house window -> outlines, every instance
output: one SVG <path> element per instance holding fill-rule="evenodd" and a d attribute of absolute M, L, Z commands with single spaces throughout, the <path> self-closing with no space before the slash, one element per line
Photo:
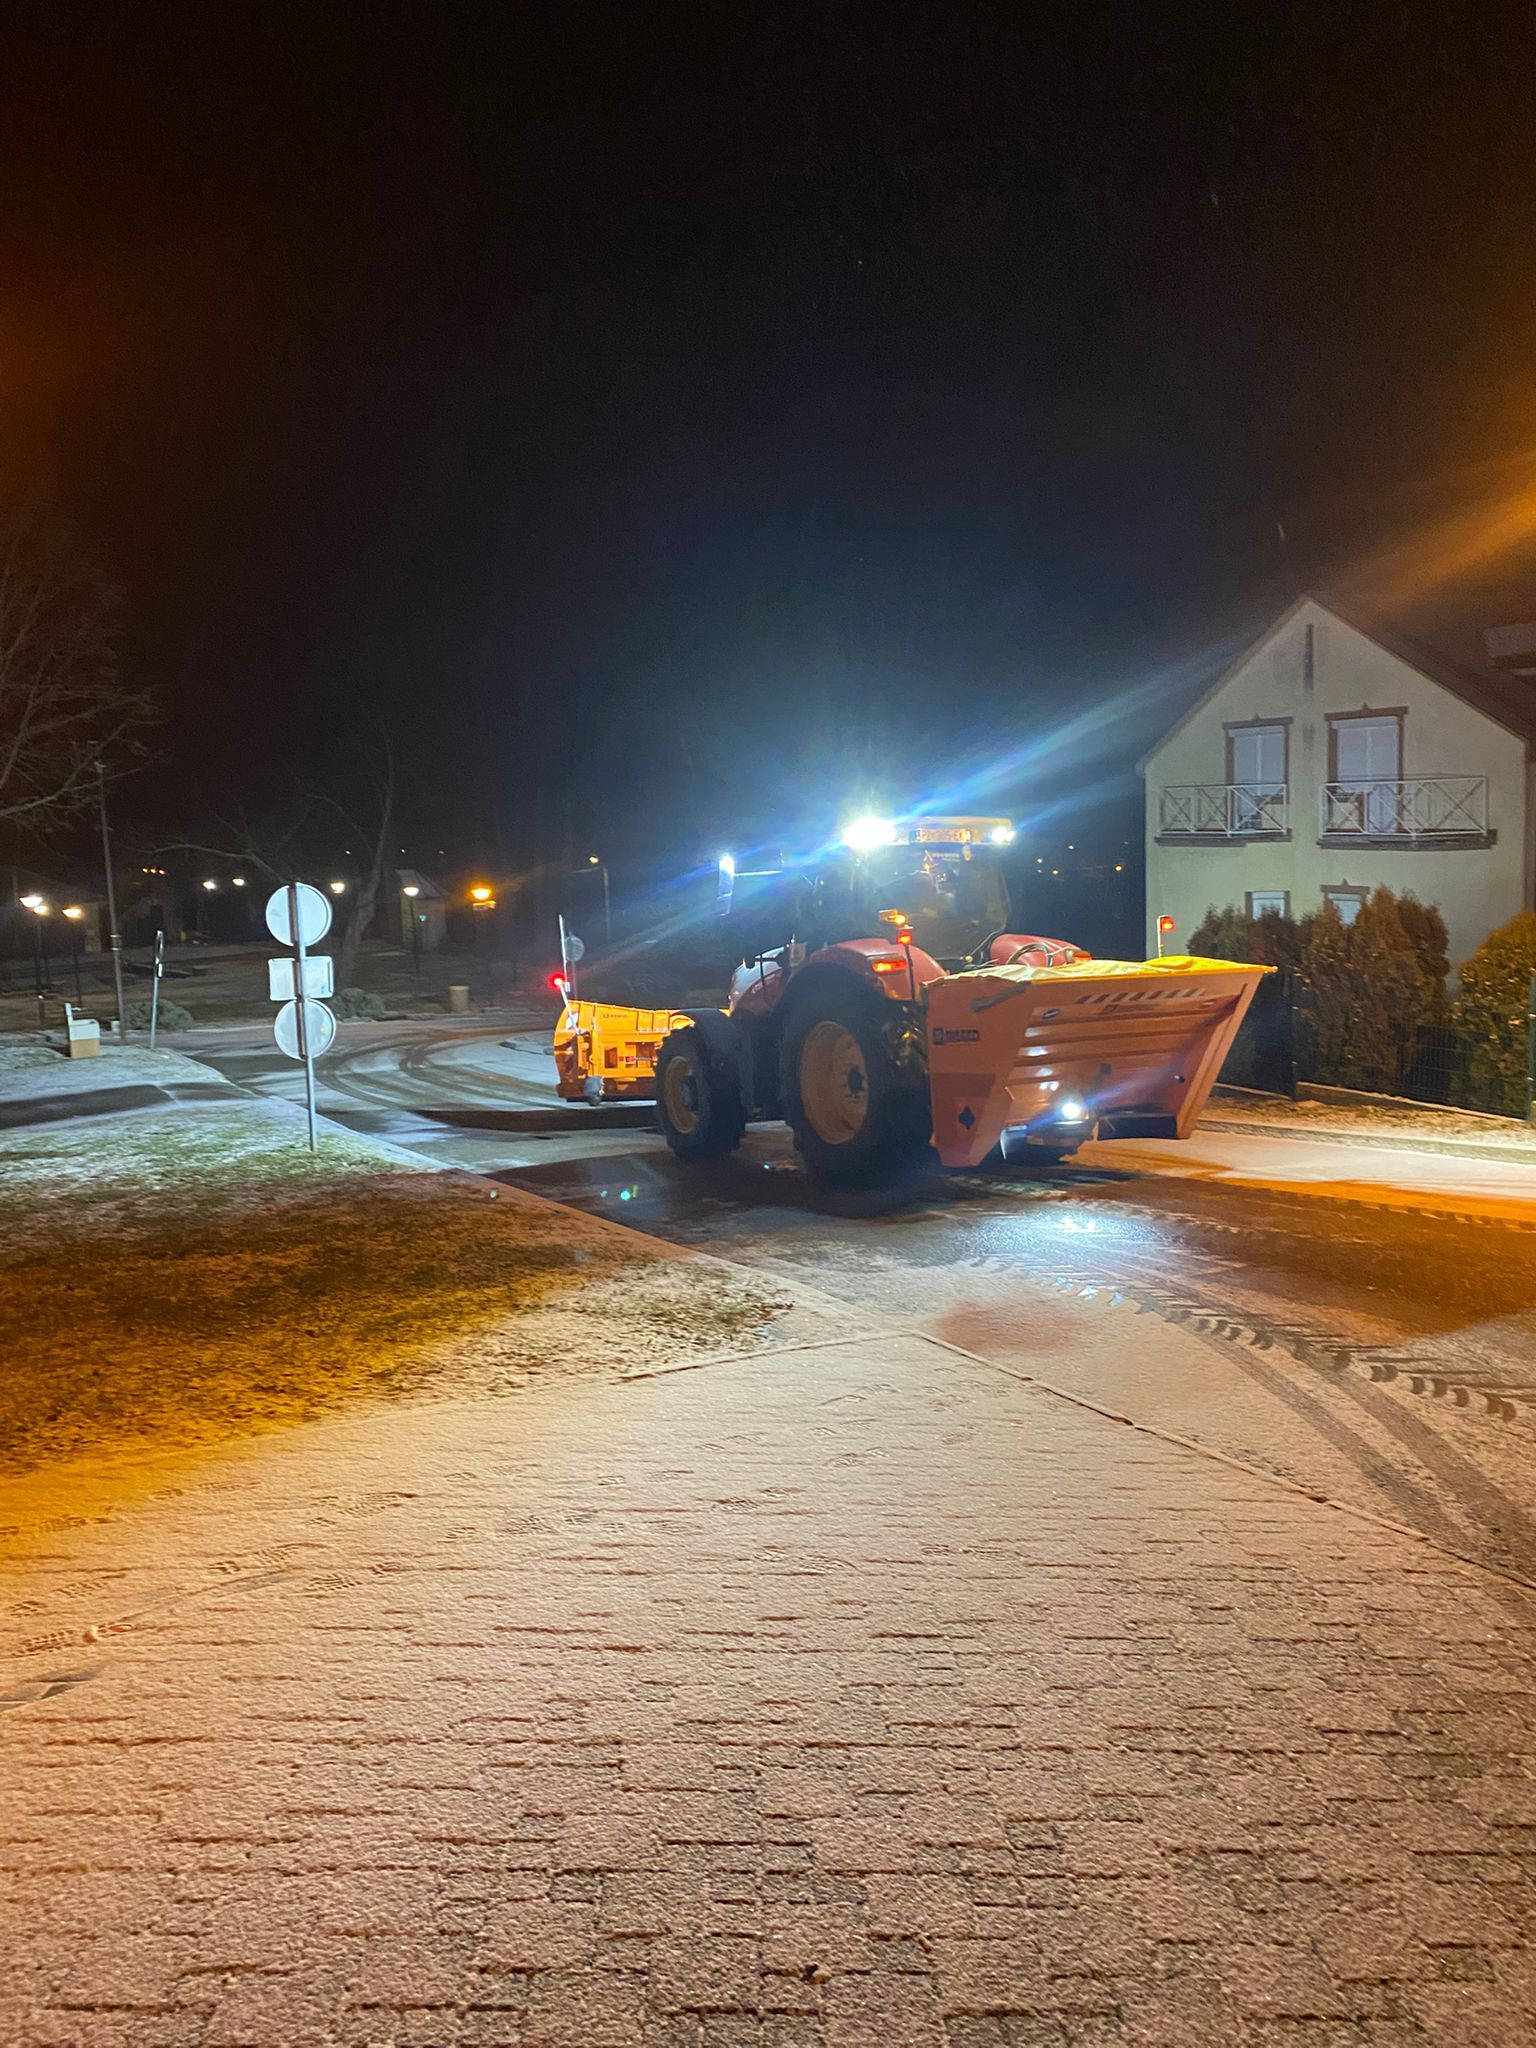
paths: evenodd
<path fill-rule="evenodd" d="M 1265 891 L 1250 891 L 1247 895 L 1247 913 L 1250 919 L 1255 919 L 1271 914 L 1283 917 L 1289 917 L 1289 892 L 1285 890 L 1269 890 Z"/>
<path fill-rule="evenodd" d="M 1355 830 L 1377 837 L 1401 829 L 1400 813 L 1403 746 L 1403 715 L 1401 711 L 1336 716 L 1329 719 L 1329 805 L 1332 829 Z"/>
<path fill-rule="evenodd" d="M 1238 832 L 1273 830 L 1275 818 L 1274 806 L 1285 799 L 1288 777 L 1288 725 L 1284 722 L 1255 722 L 1226 726 L 1227 756 L 1227 782 L 1232 792 L 1232 828 Z"/>
<path fill-rule="evenodd" d="M 1335 908 L 1344 924 L 1348 926 L 1354 923 L 1364 903 L 1366 894 L 1365 888 L 1341 887 L 1324 888 L 1323 893 L 1324 900 Z"/>

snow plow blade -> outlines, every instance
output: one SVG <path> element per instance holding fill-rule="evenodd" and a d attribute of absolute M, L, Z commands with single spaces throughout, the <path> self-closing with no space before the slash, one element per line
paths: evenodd
<path fill-rule="evenodd" d="M 987 967 L 948 975 L 926 987 L 927 1052 L 936 1150 L 946 1166 L 975 1166 L 1010 1132 L 1063 1151 L 1092 1135 L 1187 1137 L 1198 1119 L 1260 980 L 1273 969 L 1189 956 L 1172 956 L 1139 964 L 1098 960 L 1057 967 Z"/>
<path fill-rule="evenodd" d="M 572 1101 L 651 1100 L 654 1096 L 655 1063 L 661 1042 L 674 1027 L 685 1027 L 693 1020 L 669 1009 L 645 1009 L 567 1000 L 556 1026 L 553 1049 L 557 1070 L 557 1095 Z"/>

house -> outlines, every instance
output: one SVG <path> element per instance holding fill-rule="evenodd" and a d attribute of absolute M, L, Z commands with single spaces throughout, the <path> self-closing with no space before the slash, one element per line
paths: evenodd
<path fill-rule="evenodd" d="M 1382 885 L 1439 907 L 1448 927 L 1452 966 L 1471 954 L 1490 929 L 1532 904 L 1536 851 L 1536 683 L 1520 672 L 1515 628 L 1484 636 L 1494 660 L 1448 662 L 1311 596 L 1300 599 L 1218 676 L 1140 764 L 1146 787 L 1147 913 L 1152 946 L 1160 914 L 1175 919 L 1167 948 L 1184 949 L 1209 907 L 1232 905 L 1302 917 L 1331 900 L 1347 923 L 1370 891 Z"/>

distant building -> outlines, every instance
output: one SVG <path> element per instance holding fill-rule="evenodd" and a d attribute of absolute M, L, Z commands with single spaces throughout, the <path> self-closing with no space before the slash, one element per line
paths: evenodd
<path fill-rule="evenodd" d="M 1160 913 L 1174 917 L 1173 947 L 1183 948 L 1209 907 L 1232 905 L 1301 917 L 1332 901 L 1348 923 L 1370 891 L 1382 885 L 1438 906 L 1448 926 L 1452 966 L 1471 954 L 1490 929 L 1532 904 L 1536 864 L 1536 681 L 1527 680 L 1520 664 L 1536 664 L 1536 628 L 1501 628 L 1484 639 L 1495 661 L 1451 663 L 1377 628 L 1354 624 L 1332 605 L 1304 596 L 1225 669 L 1145 758 L 1147 915 L 1150 948 Z"/>

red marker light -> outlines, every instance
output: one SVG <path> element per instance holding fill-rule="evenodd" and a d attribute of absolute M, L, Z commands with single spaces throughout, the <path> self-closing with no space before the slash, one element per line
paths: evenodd
<path fill-rule="evenodd" d="M 1158 931 L 1165 933 L 1172 932 L 1176 927 L 1176 921 L 1173 916 L 1165 913 L 1158 918 Z"/>
<path fill-rule="evenodd" d="M 551 989 L 564 997 L 568 996 L 568 985 L 561 972 L 555 971 L 548 976 L 548 984 Z"/>

